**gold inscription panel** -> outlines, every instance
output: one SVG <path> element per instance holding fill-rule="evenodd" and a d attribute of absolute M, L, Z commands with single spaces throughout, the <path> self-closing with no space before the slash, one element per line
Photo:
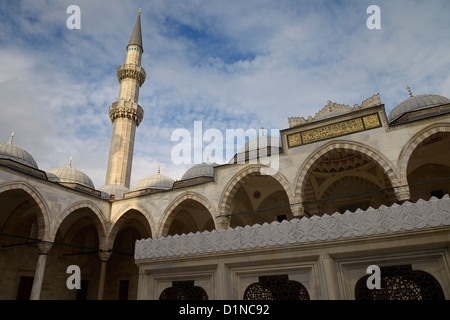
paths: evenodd
<path fill-rule="evenodd" d="M 370 115 L 361 117 L 337 123 L 328 125 L 313 129 L 291 134 L 287 136 L 289 148 L 319 141 L 331 138 L 350 134 L 374 128 L 381 127 L 381 123 L 378 114 L 372 114 Z"/>

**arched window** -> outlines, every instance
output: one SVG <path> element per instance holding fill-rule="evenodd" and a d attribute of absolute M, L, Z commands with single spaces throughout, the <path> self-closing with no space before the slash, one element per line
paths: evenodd
<path fill-rule="evenodd" d="M 248 286 L 245 291 L 243 299 L 246 300 L 309 300 L 309 295 L 305 287 L 300 282 L 289 280 L 288 275 L 279 275 L 277 276 L 265 276 L 259 277 L 259 281 Z"/>
<path fill-rule="evenodd" d="M 194 281 L 173 281 L 172 286 L 164 290 L 160 295 L 159 300 L 208 300 L 207 294 L 203 288 L 194 285 Z"/>
<path fill-rule="evenodd" d="M 418 270 L 413 271 L 411 265 L 402 265 L 404 266 L 381 267 L 381 289 L 367 289 L 367 280 L 370 275 L 362 277 L 357 283 L 355 287 L 355 296 L 356 300 L 444 300 L 445 298 L 441 287 L 439 283 L 433 276 L 426 272 Z"/>

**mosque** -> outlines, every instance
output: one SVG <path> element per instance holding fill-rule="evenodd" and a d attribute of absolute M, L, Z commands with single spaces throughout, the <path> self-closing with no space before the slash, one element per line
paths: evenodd
<path fill-rule="evenodd" d="M 146 109 L 138 104 L 139 91 L 147 76 L 141 64 L 144 51 L 139 13 L 128 45 L 125 63 L 118 67 L 117 77 L 120 84 L 119 99 L 109 107 L 112 135 L 105 185 L 97 189 L 87 175 L 70 164 L 46 171 L 41 170 L 31 154 L 14 144 L 13 136 L 0 147 L 0 299 L 114 300 L 139 299 L 241 300 L 264 299 L 359 300 L 391 300 L 450 299 L 450 99 L 436 94 L 413 94 L 409 88 L 404 99 L 387 114 L 379 93 L 353 106 L 329 102 L 312 117 L 290 117 L 286 128 L 277 136 L 261 135 L 244 146 L 229 163 L 219 165 L 208 161 L 193 166 L 177 181 L 160 173 L 142 177 L 134 186 L 130 186 L 134 139 Z M 67 267 L 77 265 L 81 272 L 81 289 L 69 289 Z M 370 266 L 378 268 L 381 287 L 370 287 Z M 277 168 L 268 165 L 268 160 L 277 161 Z"/>

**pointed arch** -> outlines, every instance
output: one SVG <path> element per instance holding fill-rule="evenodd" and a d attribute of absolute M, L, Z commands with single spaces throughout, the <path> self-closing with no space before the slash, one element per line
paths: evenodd
<path fill-rule="evenodd" d="M 412 154 L 419 144 L 423 142 L 424 140 L 437 133 L 441 132 L 450 133 L 450 124 L 446 123 L 440 123 L 438 124 L 434 124 L 424 129 L 419 132 L 408 141 L 402 151 L 399 157 L 399 169 L 398 167 L 399 177 L 400 181 L 404 184 L 407 184 L 407 169 L 410 158 Z"/>
<path fill-rule="evenodd" d="M 311 168 L 320 157 L 333 150 L 342 150 L 351 151 L 362 154 L 370 158 L 381 167 L 391 183 L 392 187 L 396 187 L 401 185 L 392 165 L 388 159 L 379 152 L 368 146 L 358 143 L 350 141 L 333 141 L 326 144 L 319 149 L 306 159 L 300 170 L 296 179 L 295 192 L 296 199 L 300 202 L 304 200 L 302 193 L 303 185 L 306 180 L 306 177 Z"/>
<path fill-rule="evenodd" d="M 255 174 L 266 175 L 272 176 L 275 180 L 279 182 L 286 193 L 291 204 L 295 203 L 294 197 L 291 186 L 289 182 L 284 175 L 277 171 L 269 167 L 253 165 L 243 169 L 231 178 L 221 196 L 219 203 L 219 209 L 220 215 L 226 215 L 230 212 L 231 208 L 231 202 L 238 189 L 250 178 Z"/>
<path fill-rule="evenodd" d="M 97 230 L 99 238 L 99 245 L 101 249 L 106 249 L 107 247 L 106 239 L 109 223 L 106 219 L 101 210 L 94 204 L 90 201 L 81 201 L 71 205 L 67 208 L 57 217 L 55 222 L 51 230 L 50 237 L 50 241 L 54 241 L 58 230 L 62 222 L 74 211 L 80 209 L 86 208 L 91 210 L 97 218 L 93 221 Z"/>
<path fill-rule="evenodd" d="M 197 193 L 193 192 L 186 192 L 176 198 L 168 207 L 164 212 L 161 218 L 158 226 L 158 230 L 155 237 L 160 237 L 165 236 L 168 234 L 170 226 L 175 216 L 175 212 L 174 211 L 177 207 L 181 203 L 186 200 L 192 200 L 197 202 L 203 205 L 207 210 L 210 214 L 213 220 L 218 215 L 216 210 L 212 204 L 208 199 L 201 195 Z"/>
<path fill-rule="evenodd" d="M 135 203 L 131 203 L 123 206 L 117 213 L 111 221 L 110 228 L 108 229 L 108 233 L 106 239 L 107 248 L 111 249 L 113 247 L 114 241 L 121 227 L 126 219 L 121 219 L 125 214 L 131 210 L 134 210 L 140 213 L 145 219 L 148 223 L 149 228 L 152 236 L 156 233 L 156 227 L 152 216 L 148 210 L 141 205 Z"/>
<path fill-rule="evenodd" d="M 38 231 L 38 238 L 44 241 L 48 241 L 50 238 L 50 223 L 51 219 L 50 216 L 50 212 L 46 203 L 44 199 L 33 187 L 28 184 L 24 182 L 18 182 L 14 183 L 10 183 L 4 184 L 0 186 L 0 193 L 12 190 L 22 190 L 32 197 L 39 208 L 37 215 Z"/>

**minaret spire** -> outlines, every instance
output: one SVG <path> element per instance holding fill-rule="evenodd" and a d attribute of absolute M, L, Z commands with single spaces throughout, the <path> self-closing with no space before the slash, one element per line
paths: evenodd
<path fill-rule="evenodd" d="M 113 124 L 113 128 L 108 165 L 105 184 L 118 184 L 130 188 L 130 180 L 136 128 L 143 119 L 144 112 L 141 106 L 138 105 L 139 90 L 145 80 L 146 76 L 145 70 L 141 66 L 141 60 L 143 52 L 141 28 L 140 10 L 129 42 L 126 48 L 127 51 L 125 63 L 119 66 L 117 70 L 117 78 L 120 83 L 119 95 L 118 100 L 111 105 L 109 109 L 109 115 Z"/>
<path fill-rule="evenodd" d="M 140 10 L 139 8 L 138 15 L 132 34 L 129 41 L 128 46 L 132 45 L 136 45 L 140 47 L 142 50 L 143 51 L 142 39 L 141 24 L 140 16 L 141 12 L 141 8 Z"/>

